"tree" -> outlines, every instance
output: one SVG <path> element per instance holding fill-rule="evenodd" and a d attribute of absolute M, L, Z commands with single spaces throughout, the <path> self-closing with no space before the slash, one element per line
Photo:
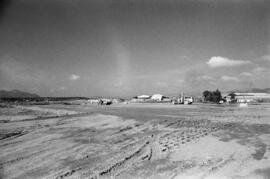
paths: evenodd
<path fill-rule="evenodd" d="M 203 92 L 203 100 L 205 101 L 209 101 L 211 97 L 211 92 L 207 90 Z"/>
<path fill-rule="evenodd" d="M 222 98 L 221 92 L 217 89 L 216 91 L 212 91 L 212 92 L 207 90 L 203 92 L 203 95 L 204 101 L 219 103 L 219 102 Z"/>
<path fill-rule="evenodd" d="M 205 98 L 209 97 L 210 91 L 207 90 L 203 92 L 203 97 Z"/>
<path fill-rule="evenodd" d="M 222 98 L 222 96 L 219 90 L 217 89 L 218 90 L 211 92 L 213 93 L 212 97 L 213 96 L 212 102 L 214 102 L 218 103 Z"/>
<path fill-rule="evenodd" d="M 231 97 L 231 100 L 234 100 L 236 96 L 236 94 L 234 93 L 229 93 L 231 94 L 227 95 Z"/>

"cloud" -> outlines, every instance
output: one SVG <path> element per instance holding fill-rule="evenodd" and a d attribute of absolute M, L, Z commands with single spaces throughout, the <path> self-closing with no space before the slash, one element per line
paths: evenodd
<path fill-rule="evenodd" d="M 252 76 L 252 73 L 247 72 L 243 72 L 239 74 L 242 76 L 246 76 L 248 77 Z"/>
<path fill-rule="evenodd" d="M 214 56 L 210 58 L 207 63 L 210 67 L 215 68 L 222 67 L 226 67 L 239 66 L 251 63 L 250 61 L 238 60 L 229 59 L 225 57 L 215 56 Z"/>
<path fill-rule="evenodd" d="M 226 81 L 238 81 L 240 80 L 236 77 L 230 76 L 227 76 L 225 75 L 221 77 L 221 80 Z"/>
<path fill-rule="evenodd" d="M 213 77 L 206 75 L 201 75 L 203 76 L 199 76 L 198 79 L 201 80 L 207 80 L 205 81 L 213 80 Z"/>
<path fill-rule="evenodd" d="M 80 79 L 80 76 L 75 74 L 71 74 L 73 75 L 70 75 L 69 79 L 73 81 Z"/>
<path fill-rule="evenodd" d="M 184 89 L 186 89 L 192 91 L 201 90 L 207 88 L 209 88 L 211 86 L 209 78 L 209 76 L 205 75 L 200 72 L 196 70 L 192 70 L 187 72 L 184 74 L 184 81 L 185 79 L 183 86 L 180 86 Z"/>
<path fill-rule="evenodd" d="M 261 67 L 257 67 L 253 69 L 253 72 L 265 72 L 267 70 L 265 68 Z"/>
<path fill-rule="evenodd" d="M 270 55 L 266 55 L 262 57 L 263 60 L 268 61 L 270 62 Z"/>
<path fill-rule="evenodd" d="M 176 82 L 180 84 L 184 84 L 185 80 L 183 79 L 178 79 Z"/>

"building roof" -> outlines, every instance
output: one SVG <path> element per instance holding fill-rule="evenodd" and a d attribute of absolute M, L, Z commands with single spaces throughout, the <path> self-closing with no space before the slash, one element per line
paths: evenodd
<path fill-rule="evenodd" d="M 137 97 L 137 98 L 144 99 L 150 98 L 150 96 L 148 95 L 140 95 L 138 96 Z"/>
<path fill-rule="evenodd" d="M 164 96 L 160 94 L 155 94 L 151 96 L 151 99 L 162 99 Z"/>
<path fill-rule="evenodd" d="M 270 96 L 270 94 L 268 93 L 233 93 L 237 96 Z"/>

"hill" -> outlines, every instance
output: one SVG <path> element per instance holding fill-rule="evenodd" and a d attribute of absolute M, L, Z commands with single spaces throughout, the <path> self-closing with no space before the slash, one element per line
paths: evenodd
<path fill-rule="evenodd" d="M 262 89 L 258 88 L 252 88 L 251 92 L 255 92 L 254 93 L 256 92 L 265 93 L 270 93 L 270 88 L 266 88 Z"/>
<path fill-rule="evenodd" d="M 262 88 L 264 89 L 258 88 L 250 88 L 252 89 L 240 90 L 233 90 L 226 92 L 229 93 L 233 92 L 244 93 L 249 93 L 247 92 L 252 93 L 270 93 L 270 88 Z"/>
<path fill-rule="evenodd" d="M 0 90 L 0 98 L 37 98 L 41 97 L 36 94 L 32 94 L 32 93 L 25 92 L 18 90 L 7 91 L 5 90 Z"/>

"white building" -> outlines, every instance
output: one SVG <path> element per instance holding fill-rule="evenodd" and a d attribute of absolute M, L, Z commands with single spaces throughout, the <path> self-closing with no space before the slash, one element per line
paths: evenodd
<path fill-rule="evenodd" d="M 98 104 L 99 103 L 99 99 L 90 99 L 87 101 L 91 104 Z"/>
<path fill-rule="evenodd" d="M 184 99 L 184 104 L 186 102 L 188 104 L 192 104 L 194 101 L 193 97 L 185 96 Z"/>
<path fill-rule="evenodd" d="M 159 94 L 155 94 L 151 96 L 151 99 L 156 101 L 160 101 L 165 97 L 163 95 Z"/>
<path fill-rule="evenodd" d="M 148 95 L 140 95 L 135 98 L 139 99 L 149 99 L 151 97 Z"/>
<path fill-rule="evenodd" d="M 268 93 L 233 93 L 235 94 L 235 98 L 237 101 L 238 102 L 252 102 L 260 100 L 266 100 L 264 99 L 270 100 L 270 94 Z M 231 96 L 229 95 L 227 96 L 226 97 L 227 101 L 231 101 Z"/>

